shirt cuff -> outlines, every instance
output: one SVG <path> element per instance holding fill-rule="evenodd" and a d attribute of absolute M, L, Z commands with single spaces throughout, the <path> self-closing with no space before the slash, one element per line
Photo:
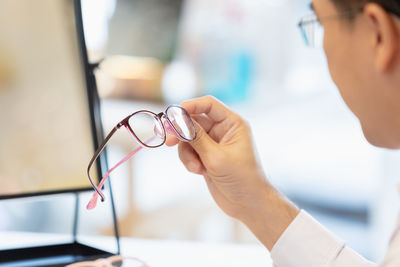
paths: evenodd
<path fill-rule="evenodd" d="M 271 256 L 276 267 L 296 267 L 300 266 L 315 267 L 321 267 L 325 266 L 335 259 L 344 247 L 344 242 L 336 237 L 309 215 L 309 214 L 302 210 L 281 236 L 271 251 Z"/>

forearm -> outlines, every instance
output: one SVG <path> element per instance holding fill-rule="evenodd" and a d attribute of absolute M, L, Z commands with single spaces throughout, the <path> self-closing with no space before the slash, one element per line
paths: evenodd
<path fill-rule="evenodd" d="M 283 233 L 300 212 L 298 208 L 285 197 L 269 184 L 265 182 L 259 189 L 258 195 L 253 203 L 249 203 L 249 208 L 245 215 L 241 220 L 255 235 L 266 247 L 270 251 Z"/>
<path fill-rule="evenodd" d="M 329 262 L 329 266 L 346 267 L 376 267 L 376 264 L 369 262 L 356 253 L 356 252 L 345 246 L 344 242 L 338 239 L 304 211 L 300 213 L 299 209 L 275 189 L 267 183 L 263 186 L 260 186 L 258 200 L 253 202 L 248 211 L 242 220 L 257 237 L 269 250 L 276 266 L 282 267 L 313 266 L 327 266 L 326 263 Z M 389 264 L 386 266 L 393 266 Z"/>

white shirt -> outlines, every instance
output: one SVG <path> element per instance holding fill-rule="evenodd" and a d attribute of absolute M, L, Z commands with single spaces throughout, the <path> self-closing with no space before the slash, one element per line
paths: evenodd
<path fill-rule="evenodd" d="M 379 265 L 368 261 L 354 251 L 350 248 L 346 246 L 344 242 L 336 237 L 303 210 L 299 214 L 282 235 L 273 248 L 271 252 L 271 256 L 276 267 L 379 267 L 400 267 L 400 224 L 393 235 L 390 246 L 384 261 Z"/>

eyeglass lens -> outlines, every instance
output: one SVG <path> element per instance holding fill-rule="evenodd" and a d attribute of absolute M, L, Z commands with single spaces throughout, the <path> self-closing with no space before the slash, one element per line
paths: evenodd
<path fill-rule="evenodd" d="M 167 109 L 166 114 L 169 120 L 172 124 L 175 129 L 179 134 L 179 135 L 185 139 L 189 140 L 193 140 L 194 139 L 196 134 L 196 130 L 190 117 L 185 110 L 179 107 L 175 106 L 172 106 Z"/>
<path fill-rule="evenodd" d="M 147 146 L 151 147 L 155 147 L 160 145 L 164 142 L 165 138 L 165 133 L 162 126 L 160 121 L 156 117 L 155 115 L 150 113 L 144 112 L 138 112 L 131 116 L 128 121 L 129 125 L 136 136 L 140 141 Z"/>
<path fill-rule="evenodd" d="M 314 16 L 307 18 L 302 21 L 302 25 L 301 27 L 303 36 L 307 45 L 314 48 L 321 48 L 323 45 L 324 33 L 324 29 L 323 27 L 315 16 Z"/>

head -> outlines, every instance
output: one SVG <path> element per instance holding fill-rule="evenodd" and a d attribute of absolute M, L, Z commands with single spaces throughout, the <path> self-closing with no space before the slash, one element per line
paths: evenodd
<path fill-rule="evenodd" d="M 331 75 L 346 103 L 360 121 L 365 136 L 370 143 L 377 146 L 388 148 L 400 148 L 400 0 L 313 0 L 313 7 L 325 31 L 324 40 L 324 47 Z M 324 19 L 322 18 L 338 15 L 338 19 Z M 347 13 L 352 16 L 340 16 Z"/>

